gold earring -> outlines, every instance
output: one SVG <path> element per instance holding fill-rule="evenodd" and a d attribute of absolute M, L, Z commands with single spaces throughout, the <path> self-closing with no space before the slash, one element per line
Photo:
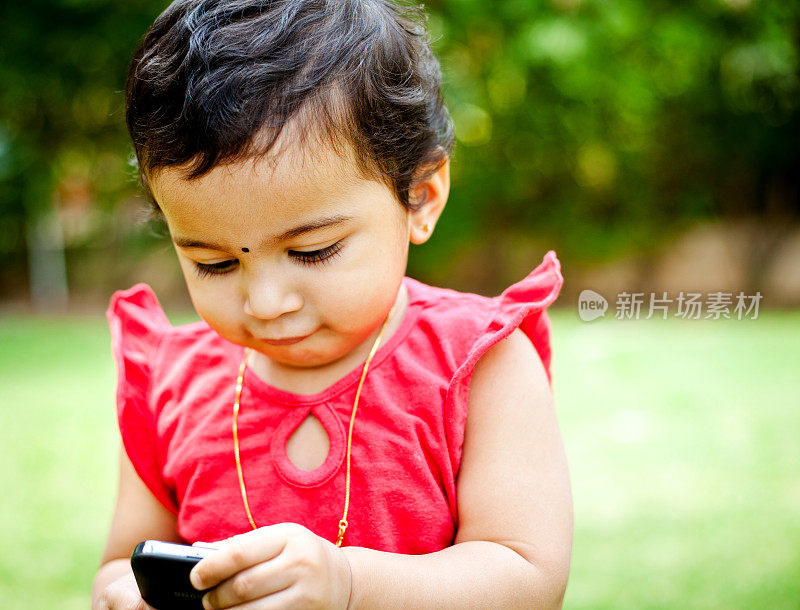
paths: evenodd
<path fill-rule="evenodd" d="M 426 223 L 423 227 L 423 231 L 427 233 L 428 232 L 430 231 L 429 225 Z"/>

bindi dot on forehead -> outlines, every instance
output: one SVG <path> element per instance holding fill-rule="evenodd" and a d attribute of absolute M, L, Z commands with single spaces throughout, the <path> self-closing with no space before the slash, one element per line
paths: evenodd
<path fill-rule="evenodd" d="M 249 252 L 249 248 L 245 247 L 243 247 L 241 248 L 242 252 L 248 253 Z"/>

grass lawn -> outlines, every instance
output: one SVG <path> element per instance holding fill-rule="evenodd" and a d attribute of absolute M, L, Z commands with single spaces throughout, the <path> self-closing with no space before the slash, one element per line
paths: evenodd
<path fill-rule="evenodd" d="M 757 320 L 580 321 L 572 310 L 553 312 L 554 342 L 553 372 L 557 405 L 571 467 L 576 523 L 572 570 L 565 608 L 800 608 L 800 312 L 761 312 Z M 5 534 L 6 552 L 0 554 L 0 599 L 5 609 L 88 609 L 91 583 L 109 524 L 115 493 L 117 434 L 113 405 L 114 375 L 104 317 L 80 319 L 0 317 L 0 465 L 0 527 Z"/>

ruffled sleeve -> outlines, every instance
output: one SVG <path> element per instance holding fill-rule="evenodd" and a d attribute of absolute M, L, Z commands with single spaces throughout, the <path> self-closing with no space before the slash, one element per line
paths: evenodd
<path fill-rule="evenodd" d="M 112 350 L 117 370 L 116 408 L 122 441 L 128 456 L 141 479 L 159 501 L 172 512 L 177 514 L 178 508 L 174 495 L 163 481 L 157 435 L 156 414 L 150 400 L 153 370 L 161 340 L 172 327 L 149 286 L 138 284 L 127 290 L 117 292 L 112 296 L 106 315 L 110 326 Z"/>
<path fill-rule="evenodd" d="M 490 348 L 512 333 L 515 329 L 520 328 L 530 340 L 540 357 L 552 386 L 552 381 L 550 369 L 551 353 L 550 339 L 551 327 L 546 310 L 556 299 L 563 284 L 559 261 L 554 251 L 548 251 L 543 260 L 527 277 L 509 287 L 499 296 L 492 299 L 489 319 L 484 331 L 479 333 L 464 359 L 457 369 L 448 387 L 445 405 L 448 441 L 453 469 L 457 472 L 461 457 L 468 408 L 469 386 L 475 364 Z"/>

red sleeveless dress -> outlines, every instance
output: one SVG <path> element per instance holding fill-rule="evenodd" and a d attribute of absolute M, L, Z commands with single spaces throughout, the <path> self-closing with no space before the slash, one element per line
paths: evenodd
<path fill-rule="evenodd" d="M 528 276 L 493 298 L 428 286 L 408 277 L 404 278 L 410 300 L 400 327 L 378 350 L 370 366 L 356 415 L 351 453 L 351 489 L 345 545 L 408 554 L 430 553 L 452 545 L 458 525 L 456 485 L 467 415 L 469 384 L 475 363 L 491 347 L 519 327 L 533 343 L 550 377 L 550 322 L 545 310 L 556 299 L 563 282 L 556 253 L 550 251 Z M 179 535 L 188 542 L 217 540 L 250 530 L 241 497 L 234 457 L 231 425 L 235 382 L 244 349 L 223 339 L 203 322 L 172 327 L 148 285 L 140 284 L 114 294 L 107 312 L 117 370 L 117 412 L 122 441 L 135 470 L 157 499 L 177 517 Z M 270 386 L 247 369 L 238 422 L 241 460 L 252 514 L 258 526 L 295 521 L 334 543 L 345 497 L 347 428 L 361 371 L 360 365 L 327 389 L 314 395 L 298 395 Z M 298 470 L 286 455 L 286 441 L 310 412 L 321 422 L 331 442 L 325 463 L 313 471 Z"/>

